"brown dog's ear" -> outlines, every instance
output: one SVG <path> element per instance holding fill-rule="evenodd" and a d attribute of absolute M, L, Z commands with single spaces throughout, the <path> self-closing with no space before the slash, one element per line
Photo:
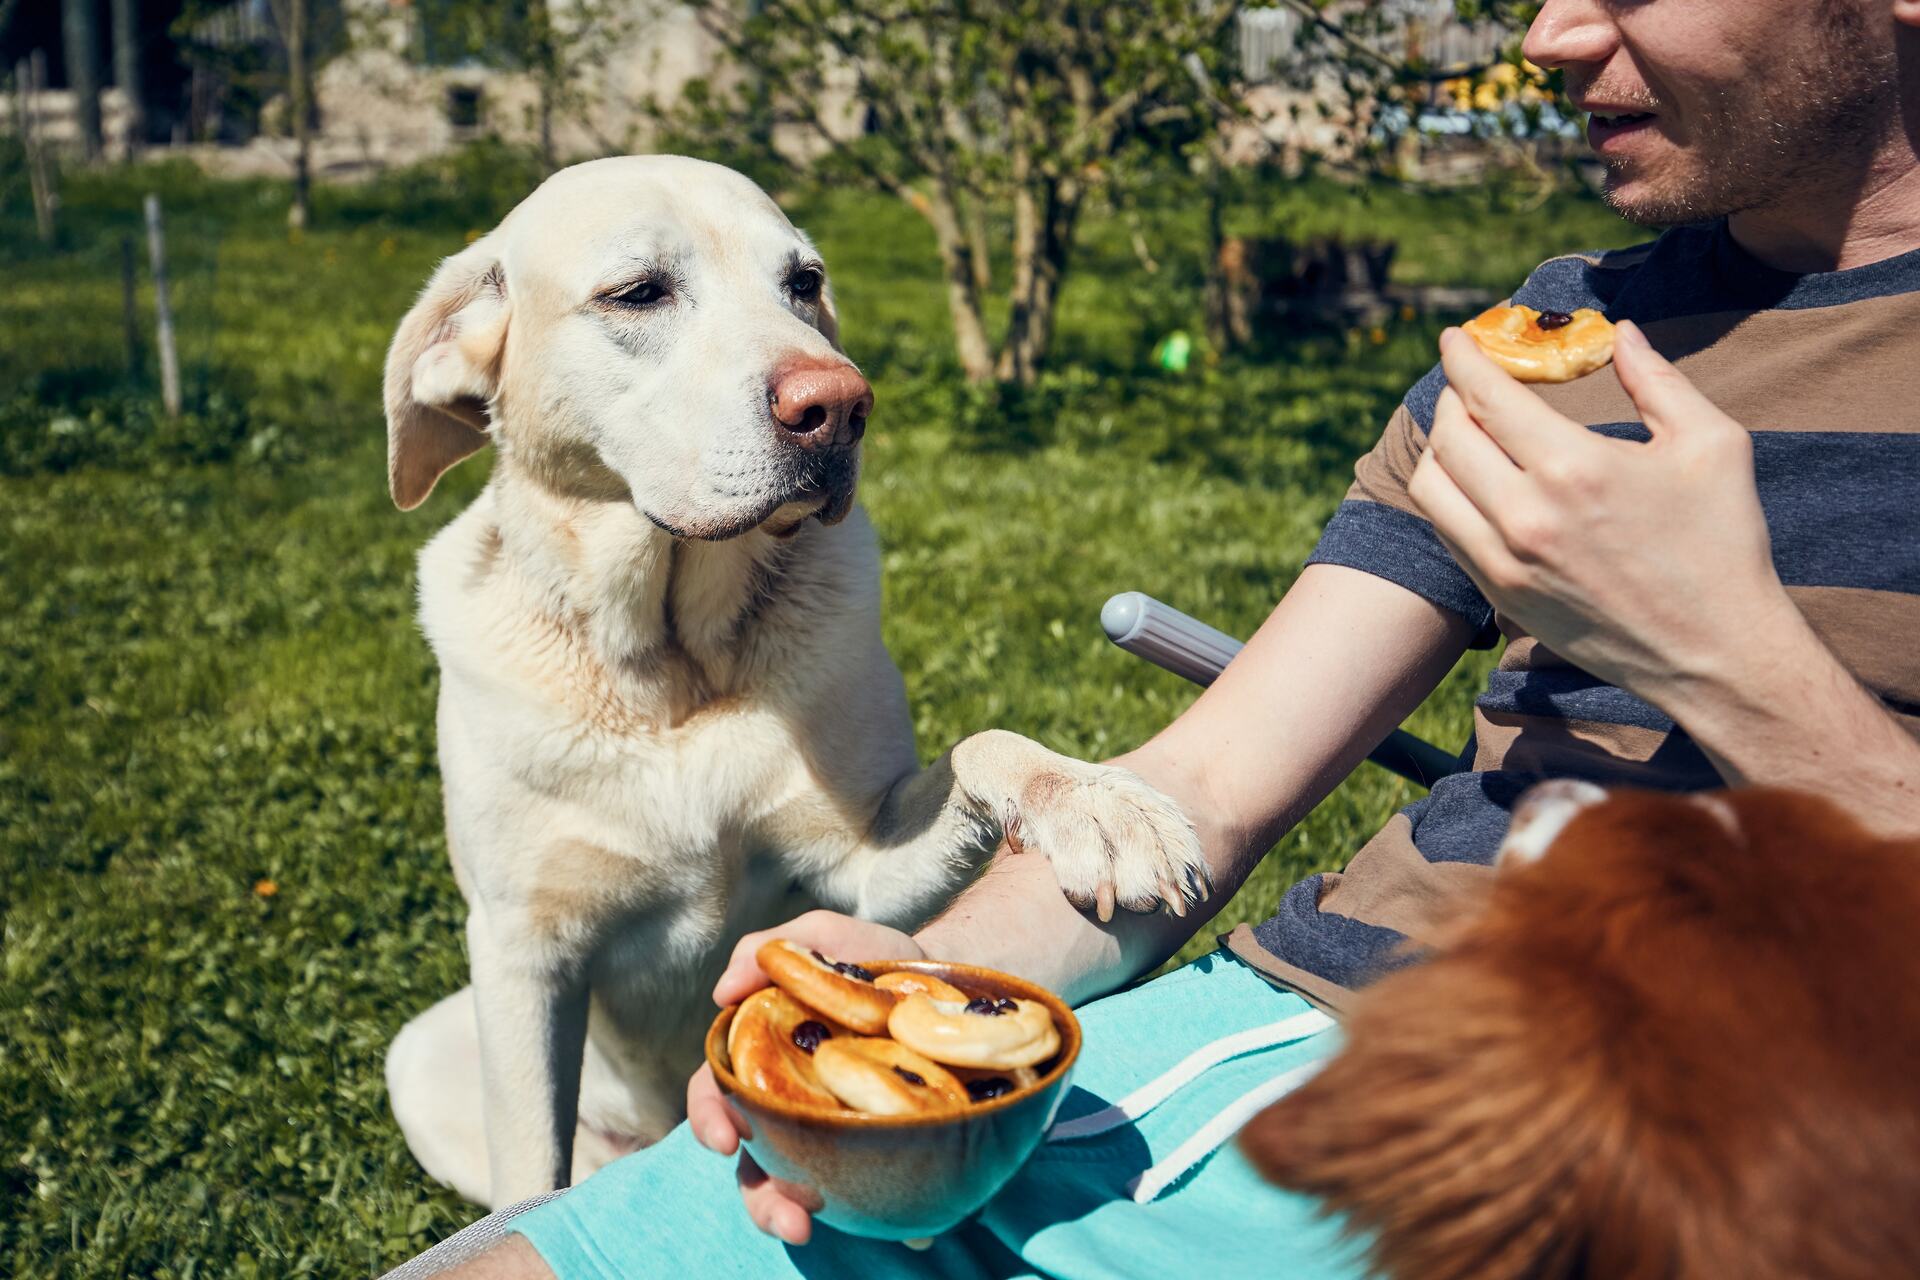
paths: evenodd
<path fill-rule="evenodd" d="M 1584 1131 L 1594 1103 L 1581 1089 L 1583 1072 L 1556 1072 L 1540 1061 L 1523 989 L 1496 970 L 1448 955 L 1385 979 L 1364 995 L 1345 1027 L 1347 1045 L 1316 1077 L 1250 1122 L 1240 1138 L 1249 1160 L 1271 1181 L 1318 1198 L 1372 1242 L 1372 1260 L 1384 1274 L 1404 1280 L 1510 1280 L 1565 1273 L 1582 1240 L 1574 1211 L 1582 1162 L 1593 1155 Z"/>
<path fill-rule="evenodd" d="M 390 493 L 398 508 L 409 511 L 424 501 L 443 472 L 488 443 L 488 406 L 496 392 L 509 312 L 507 293 L 494 235 L 443 261 L 397 331 L 386 360 L 385 383 Z"/>

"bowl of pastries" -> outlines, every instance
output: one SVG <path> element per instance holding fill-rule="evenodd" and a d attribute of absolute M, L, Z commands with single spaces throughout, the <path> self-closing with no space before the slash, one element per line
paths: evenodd
<path fill-rule="evenodd" d="M 899 1240 L 929 1239 L 954 1226 L 985 1204 L 1017 1171 L 1039 1144 L 1063 1098 L 1081 1042 L 1080 1026 L 1062 999 L 1028 981 L 984 967 L 931 961 L 844 961 L 788 939 L 765 943 L 755 958 L 774 984 L 719 1012 L 706 1038 L 706 1057 L 720 1088 L 748 1124 L 743 1146 L 766 1172 L 817 1197 L 816 1220 L 852 1234 Z"/>

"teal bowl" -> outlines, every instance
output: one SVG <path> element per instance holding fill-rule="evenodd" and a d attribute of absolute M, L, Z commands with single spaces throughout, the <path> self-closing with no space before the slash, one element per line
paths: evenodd
<path fill-rule="evenodd" d="M 861 961 L 873 973 L 904 970 L 934 975 L 975 994 L 1037 1000 L 1051 1009 L 1062 1046 L 1034 1084 L 961 1110 L 930 1116 L 886 1117 L 794 1105 L 744 1088 L 731 1071 L 726 1034 L 738 1006 L 725 1007 L 712 1023 L 704 1047 L 718 1085 L 749 1129 L 743 1145 L 765 1172 L 797 1189 L 822 1223 L 853 1235 L 894 1240 L 928 1239 L 947 1231 L 981 1208 L 1021 1167 L 1037 1148 L 1063 1099 L 1081 1044 L 1081 1029 L 1071 1010 L 1054 994 L 1010 974 L 968 965 L 921 961 Z"/>

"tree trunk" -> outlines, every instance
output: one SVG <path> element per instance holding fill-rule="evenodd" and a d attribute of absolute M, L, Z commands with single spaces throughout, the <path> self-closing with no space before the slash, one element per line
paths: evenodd
<path fill-rule="evenodd" d="M 126 101 L 128 111 L 123 159 L 131 163 L 145 141 L 146 121 L 142 67 L 142 49 L 139 0 L 111 0 L 111 27 L 114 79 Z"/>
<path fill-rule="evenodd" d="M 1008 335 L 996 366 L 996 375 L 1002 380 L 1031 387 L 1051 347 L 1058 291 L 1065 275 L 1076 229 L 1082 191 L 1076 179 L 1044 177 L 1018 185 L 1015 194 L 1014 278 Z"/>
<path fill-rule="evenodd" d="M 89 162 L 99 159 L 103 149 L 101 116 L 99 99 L 98 26 L 94 0 L 62 0 L 63 16 L 63 40 L 68 81 L 75 98 L 76 112 L 85 157 Z"/>
<path fill-rule="evenodd" d="M 557 37 L 553 27 L 553 14 L 547 0 L 528 0 L 528 21 L 532 43 L 531 56 L 536 89 L 537 139 L 543 173 L 550 175 L 558 168 L 554 132 L 555 103 L 559 73 Z"/>
<path fill-rule="evenodd" d="M 945 279 L 957 355 L 968 382 L 983 382 L 994 378 L 994 361 L 983 318 L 972 251 L 950 192 L 938 183 L 931 198 L 911 188 L 901 190 L 900 195 L 932 225 Z"/>
<path fill-rule="evenodd" d="M 1031 371 L 1023 368 L 1019 354 L 1025 347 L 1024 339 L 1030 320 L 1040 234 L 1039 200 L 1034 190 L 1031 154 L 1016 131 L 1011 164 L 1013 200 L 1012 280 L 1009 296 L 1009 324 L 1007 336 L 996 363 L 995 374 L 1000 381 L 1015 381 L 1027 386 L 1032 381 Z M 1016 112 L 1014 118 L 1017 126 L 1022 116 Z"/>
<path fill-rule="evenodd" d="M 1251 342 L 1250 305 L 1257 292 L 1249 271 L 1247 243 L 1237 239 L 1230 243 L 1224 233 L 1225 194 L 1225 169 L 1221 138 L 1217 133 L 1207 141 L 1204 178 L 1207 201 L 1207 260 L 1204 296 L 1207 338 L 1215 353 L 1225 353 L 1248 346 Z"/>
<path fill-rule="evenodd" d="M 1078 219 L 1082 191 L 1076 181 L 1067 180 L 1049 188 L 1041 227 L 1042 235 L 1035 266 L 1032 297 L 1024 340 L 1017 362 L 1022 372 L 1023 385 L 1030 385 L 1050 351 L 1055 328 L 1057 299 L 1065 277 Z"/>
<path fill-rule="evenodd" d="M 986 295 L 992 288 L 992 259 L 987 233 L 984 203 L 976 194 L 967 199 L 965 223 L 975 290 L 980 295 Z"/>
<path fill-rule="evenodd" d="M 46 81 L 44 51 L 36 49 L 28 58 L 21 59 L 16 67 L 15 88 L 15 129 L 24 150 L 38 235 L 43 244 L 51 245 L 56 237 L 57 190 L 45 143 L 39 136 L 37 113 L 42 104 Z"/>
<path fill-rule="evenodd" d="M 295 149 L 292 199 L 288 215 L 289 227 L 298 230 L 307 226 L 310 211 L 311 137 L 312 96 L 308 43 L 308 0 L 288 0 L 288 26 L 285 37 L 288 60 L 289 106 Z"/>
<path fill-rule="evenodd" d="M 552 78 L 543 72 L 538 79 L 538 142 L 542 169 L 549 176 L 558 170 L 553 130 L 554 108 L 554 95 Z"/>

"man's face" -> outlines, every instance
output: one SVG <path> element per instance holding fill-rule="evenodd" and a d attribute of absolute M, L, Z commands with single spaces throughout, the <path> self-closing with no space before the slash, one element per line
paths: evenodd
<path fill-rule="evenodd" d="M 1856 178 L 1897 117 L 1893 25 L 1883 0 L 1548 0 L 1526 37 L 1526 54 L 1537 65 L 1563 68 L 1569 96 L 1590 117 L 1588 141 L 1607 167 L 1607 199 L 1618 212 L 1637 222 L 1666 226 L 1780 205 L 1811 189 Z"/>

